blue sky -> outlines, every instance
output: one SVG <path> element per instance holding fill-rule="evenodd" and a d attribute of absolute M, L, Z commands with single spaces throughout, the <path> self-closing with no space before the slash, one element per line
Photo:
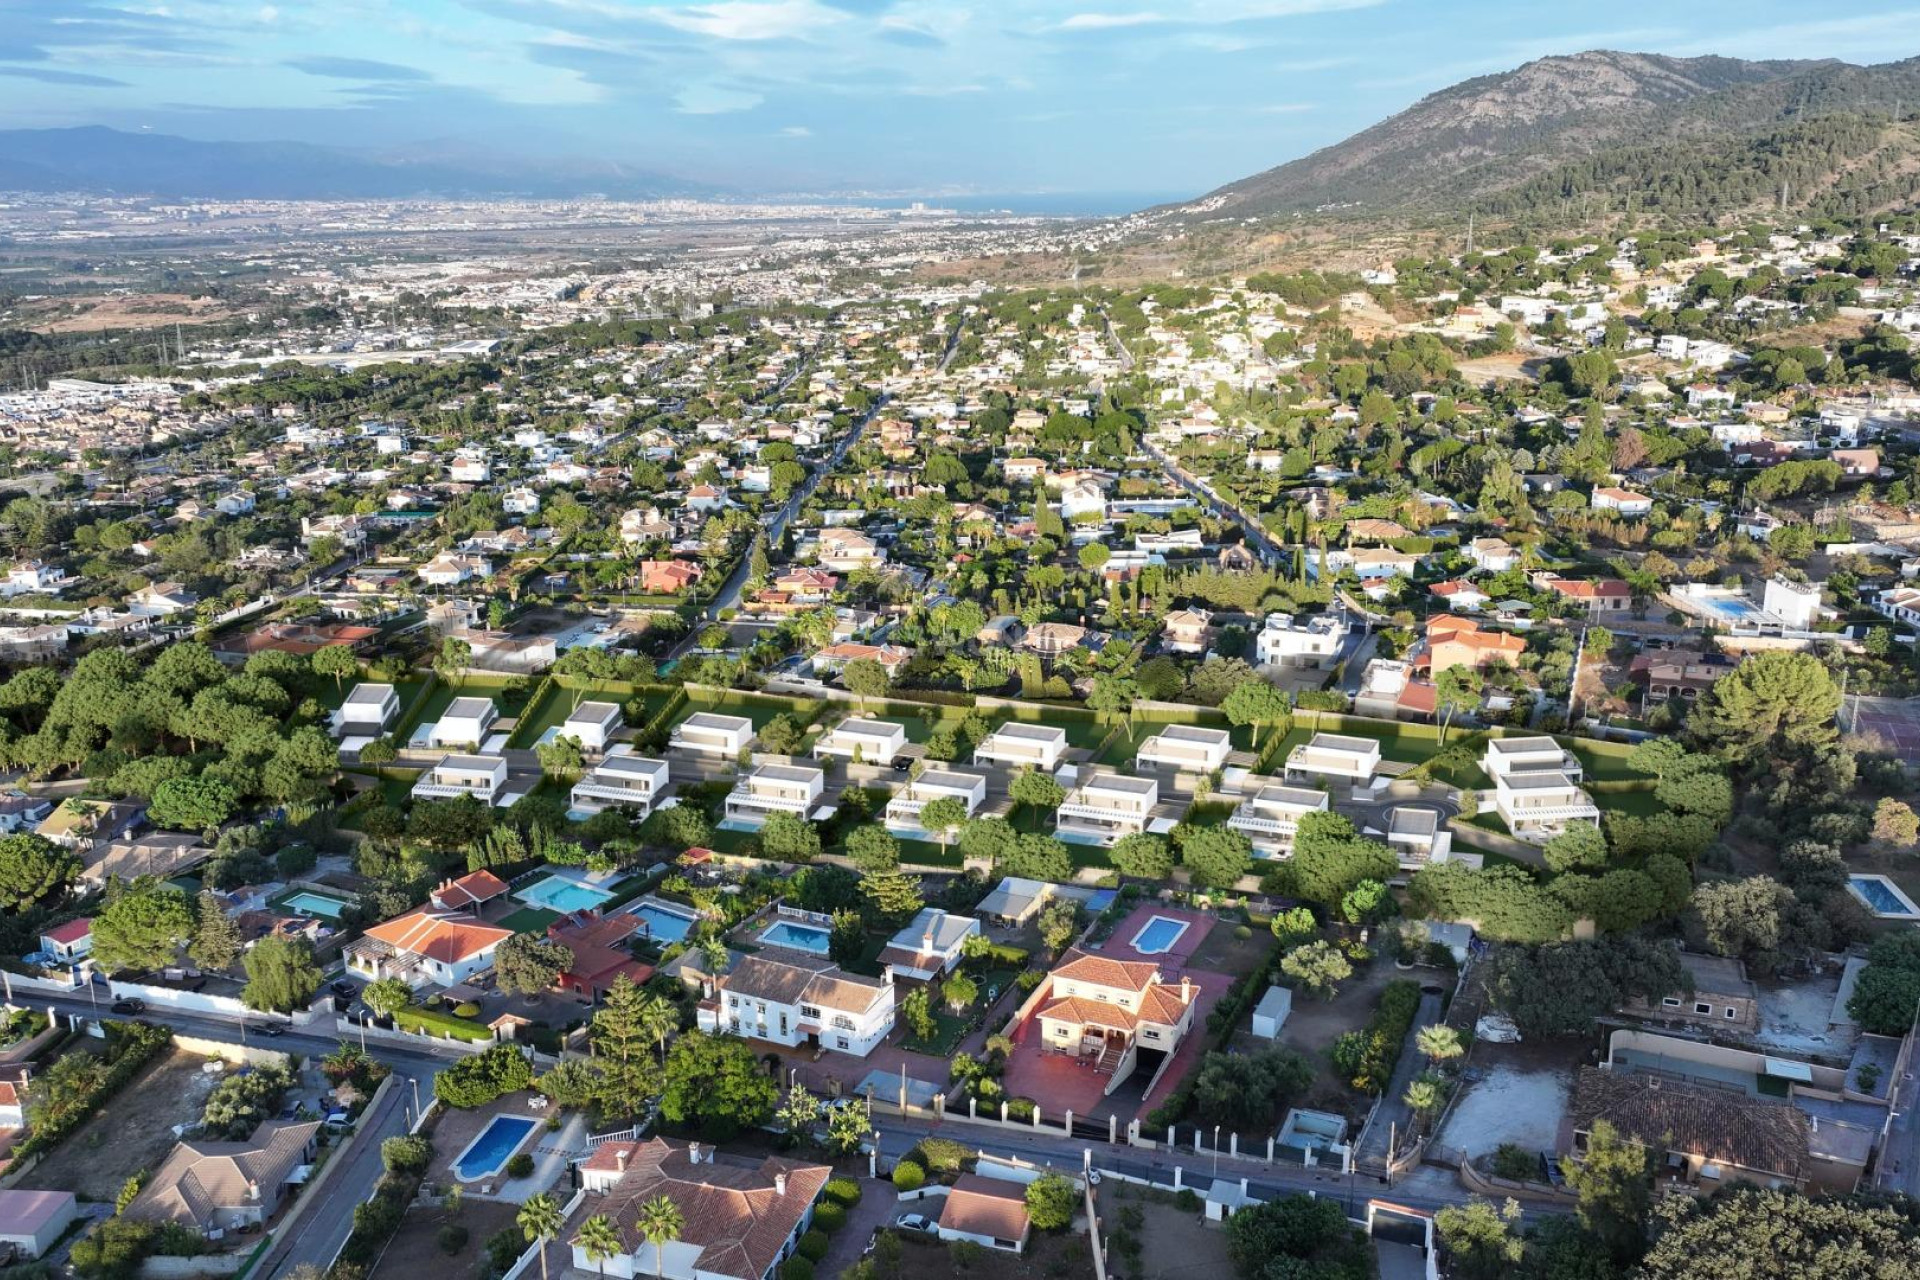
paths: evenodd
<path fill-rule="evenodd" d="M 906 191 L 1195 193 L 1329 144 L 1455 81 L 1550 54 L 1602 47 L 1666 53 L 1881 61 L 1920 54 L 1920 8 L 1859 0 L 1828 6 L 1767 0 L 1537 4 L 1537 0 L 315 0 L 0 0 L 0 128 L 98 123 L 223 140 L 284 138 L 408 152 L 493 149 L 528 158 L 595 157 L 753 189 L 869 188 Z"/>

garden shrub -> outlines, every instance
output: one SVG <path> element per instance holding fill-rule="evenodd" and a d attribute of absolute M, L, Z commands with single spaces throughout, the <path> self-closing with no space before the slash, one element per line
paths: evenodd
<path fill-rule="evenodd" d="M 858 1203 L 862 1197 L 862 1189 L 857 1181 L 850 1178 L 839 1177 L 829 1180 L 824 1189 L 824 1194 L 831 1200 L 848 1207 Z"/>
<path fill-rule="evenodd" d="M 782 1280 L 814 1280 L 814 1264 L 804 1257 L 796 1255 L 787 1259 L 781 1270 Z"/>
<path fill-rule="evenodd" d="M 929 1136 L 918 1144 L 917 1151 L 928 1168 L 938 1173 L 957 1173 L 972 1154 L 972 1149 L 965 1144 L 951 1139 Z"/>
<path fill-rule="evenodd" d="M 923 1167 L 917 1163 L 904 1160 L 896 1165 L 892 1173 L 892 1181 L 897 1190 L 903 1192 L 919 1190 L 926 1182 L 926 1173 Z"/>
<path fill-rule="evenodd" d="M 466 1226 L 456 1223 L 450 1223 L 441 1227 L 437 1234 L 437 1244 L 442 1251 L 450 1255 L 459 1253 L 467 1244 L 470 1232 Z"/>
<path fill-rule="evenodd" d="M 813 1221 L 814 1228 L 829 1235 L 835 1233 L 846 1224 L 846 1211 L 844 1207 L 831 1202 L 825 1202 L 816 1206 Z"/>
<path fill-rule="evenodd" d="M 447 1105 L 462 1108 L 480 1107 L 505 1094 L 529 1088 L 533 1078 L 532 1067 L 517 1046 L 503 1043 L 471 1057 L 460 1060 L 435 1077 L 435 1095 Z"/>
<path fill-rule="evenodd" d="M 534 1160 L 532 1154 L 525 1152 L 518 1152 L 508 1162 L 505 1169 L 507 1176 L 514 1178 L 524 1178 L 530 1176 L 534 1170 Z"/>
<path fill-rule="evenodd" d="M 810 1229 L 802 1235 L 797 1245 L 797 1254 L 816 1264 L 824 1258 L 830 1247 L 830 1241 L 826 1234 L 816 1229 Z"/>

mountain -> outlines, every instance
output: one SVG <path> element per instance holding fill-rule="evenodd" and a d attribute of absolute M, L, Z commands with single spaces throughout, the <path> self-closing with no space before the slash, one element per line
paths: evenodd
<path fill-rule="evenodd" d="M 628 198 L 712 193 L 710 189 L 672 177 L 609 162 L 575 166 L 549 161 L 538 166 L 520 165 L 508 158 L 427 159 L 417 155 L 383 156 L 303 143 L 206 141 L 90 126 L 47 130 L 0 130 L 0 190 L 62 191 L 189 198 L 244 199 L 359 199 L 428 196 L 523 196 L 557 198 L 596 194 Z"/>
<path fill-rule="evenodd" d="M 1720 216 L 1777 201 L 1784 179 L 1791 207 L 1812 211 L 1881 208 L 1912 193 L 1906 174 L 1920 153 L 1913 130 L 1890 119 L 1904 104 L 1920 110 L 1920 59 L 1862 67 L 1835 61 L 1767 61 L 1595 51 L 1532 61 L 1510 72 L 1478 77 L 1432 94 L 1401 113 L 1328 148 L 1220 188 L 1176 210 L 1239 217 L 1331 211 L 1392 215 L 1413 222 L 1477 212 L 1564 222 L 1631 207 L 1682 219 Z"/>

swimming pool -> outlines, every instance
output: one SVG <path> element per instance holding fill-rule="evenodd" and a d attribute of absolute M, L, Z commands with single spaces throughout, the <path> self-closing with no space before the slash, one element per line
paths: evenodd
<path fill-rule="evenodd" d="M 1717 593 L 1685 597 L 1702 610 L 1732 622 L 1739 623 L 1762 618 L 1764 611 L 1745 597 L 1729 593 L 1723 594 Z"/>
<path fill-rule="evenodd" d="M 1920 909 L 1887 877 L 1876 875 L 1856 875 L 1848 877 L 1848 888 L 1879 918 L 1920 919 Z"/>
<path fill-rule="evenodd" d="M 479 1181 L 499 1174 L 522 1144 L 539 1127 L 540 1122 L 526 1117 L 501 1114 L 494 1116 L 487 1125 L 465 1148 L 451 1167 L 457 1178 L 465 1182 Z"/>
<path fill-rule="evenodd" d="M 764 945 L 784 947 L 820 955 L 828 954 L 830 947 L 831 929 L 787 920 L 779 920 L 760 935 L 759 942 Z"/>
<path fill-rule="evenodd" d="M 549 876 L 516 892 L 515 896 L 525 904 L 564 913 L 597 908 L 614 896 L 611 891 L 583 884 L 558 876 Z"/>
<path fill-rule="evenodd" d="M 628 908 L 629 913 L 642 920 L 642 933 L 647 939 L 662 943 L 674 943 L 684 940 L 695 922 L 693 913 L 651 900 L 643 900 Z"/>
<path fill-rule="evenodd" d="M 301 891 L 285 899 L 281 905 L 287 909 L 329 919 L 338 919 L 347 904 L 337 899 L 306 891 Z"/>
<path fill-rule="evenodd" d="M 1171 951 L 1189 927 L 1187 922 L 1168 917 L 1154 916 L 1145 923 L 1136 934 L 1130 944 L 1133 950 L 1142 954 L 1161 954 Z"/>

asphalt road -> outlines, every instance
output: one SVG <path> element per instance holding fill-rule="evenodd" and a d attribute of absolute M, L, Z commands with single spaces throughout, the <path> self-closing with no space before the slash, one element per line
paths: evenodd
<path fill-rule="evenodd" d="M 318 1201 L 308 1206 L 288 1236 L 277 1241 L 254 1274 L 261 1280 L 273 1280 L 304 1264 L 324 1271 L 332 1264 L 351 1233 L 354 1209 L 369 1196 L 383 1169 L 381 1148 L 384 1140 L 408 1131 L 413 1086 L 408 1078 L 396 1072 L 395 1081 L 374 1112 L 363 1117 L 359 1136 L 345 1166 L 330 1173 Z"/>
<path fill-rule="evenodd" d="M 1232 521 L 1242 528 L 1251 547 L 1269 567 L 1281 561 L 1281 551 L 1264 528 L 1248 514 L 1219 497 L 1151 442 L 1141 441 L 1141 447 L 1158 463 L 1169 478 L 1198 499 L 1218 518 Z"/>

